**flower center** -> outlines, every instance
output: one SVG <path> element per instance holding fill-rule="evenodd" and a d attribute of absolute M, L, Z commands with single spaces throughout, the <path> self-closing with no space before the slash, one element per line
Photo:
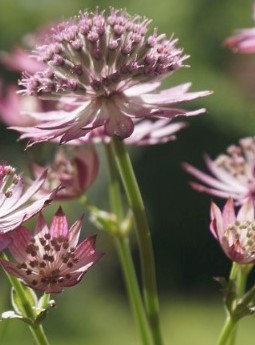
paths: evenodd
<path fill-rule="evenodd" d="M 255 221 L 247 221 L 239 222 L 241 221 L 236 221 L 233 225 L 229 226 L 225 234 L 225 238 L 226 238 L 228 242 L 230 247 L 232 246 L 236 246 L 241 247 L 242 251 L 247 254 L 255 254 Z"/>
<path fill-rule="evenodd" d="M 25 261 L 17 265 L 18 268 L 24 270 L 27 276 L 33 275 L 39 277 L 31 281 L 32 285 L 36 286 L 38 284 L 54 284 L 61 283 L 71 278 L 70 271 L 75 264 L 77 264 L 78 260 L 74 253 L 75 249 L 70 246 L 68 238 L 64 236 L 52 237 L 49 232 L 40 236 L 38 236 L 28 244 L 25 251 L 28 255 Z"/>

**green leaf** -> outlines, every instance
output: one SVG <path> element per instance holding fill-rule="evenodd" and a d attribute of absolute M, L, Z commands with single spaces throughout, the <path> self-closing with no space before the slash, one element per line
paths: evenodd
<path fill-rule="evenodd" d="M 27 316 L 26 309 L 26 308 L 22 301 L 20 300 L 18 295 L 15 289 L 13 288 L 12 287 L 11 294 L 11 299 L 12 305 L 16 313 L 21 315 L 25 317 Z M 34 308 L 36 308 L 38 301 L 37 297 L 34 291 L 30 288 L 24 285 L 23 286 L 23 290 L 26 296 L 26 299 L 31 307 Z"/>

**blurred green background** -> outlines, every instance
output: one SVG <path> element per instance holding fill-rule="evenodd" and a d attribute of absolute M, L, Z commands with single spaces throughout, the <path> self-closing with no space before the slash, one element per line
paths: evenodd
<path fill-rule="evenodd" d="M 214 344 L 224 317 L 219 288 L 211 277 L 228 275 L 230 264 L 208 231 L 210 197 L 191 190 L 187 183 L 190 179 L 181 169 L 180 162 L 186 161 L 203 168 L 202 155 L 206 152 L 214 157 L 240 138 L 253 134 L 255 130 L 255 103 L 254 99 L 255 85 L 255 56 L 234 54 L 223 47 L 223 41 L 234 29 L 252 26 L 251 13 L 251 1 L 235 0 L 158 0 L 153 2 L 148 0 L 111 1 L 51 0 L 0 0 L 0 50 L 9 50 L 16 44 L 21 44 L 23 36 L 43 24 L 75 15 L 82 9 L 107 8 L 111 6 L 127 8 L 129 13 L 144 15 L 153 19 L 152 26 L 158 27 L 160 32 L 165 32 L 170 36 L 173 31 L 180 40 L 180 44 L 191 57 L 189 61 L 191 68 L 181 70 L 164 82 L 167 86 L 192 81 L 194 91 L 210 89 L 215 91 L 212 96 L 190 104 L 190 108 L 207 107 L 208 114 L 189 119 L 190 126 L 178 135 L 178 140 L 161 146 L 131 149 L 136 172 L 144 197 L 151 226 L 156 258 L 158 281 L 162 308 L 163 330 L 167 344 L 187 345 Z M 138 344 L 138 336 L 131 317 L 119 266 L 110 239 L 104 234 L 99 235 L 98 248 L 108 254 L 89 272 L 81 284 L 56 297 L 57 306 L 50 314 L 45 324 L 52 344 L 99 345 Z M 18 135 L 1 125 L 0 146 L 1 160 L 7 160 L 24 171 L 33 151 L 24 153 L 25 142 L 16 143 Z M 0 324 L 0 345 L 33 344 L 30 335 L 23 324 L 15 321 Z M 100 178 L 89 192 L 91 200 L 107 209 L 107 179 L 104 159 L 102 156 Z M 253 318 L 243 321 L 239 337 L 240 344 L 250 345 L 254 343 L 252 330 L 255 322 Z M 1 311 L 9 308 L 9 288 L 5 278 L 1 275 L 2 302 Z M 67 203 L 62 206 L 70 217 L 70 222 L 84 211 L 75 203 Z M 17 75 L 9 72 L 0 66 L 1 75 L 8 80 L 16 80 Z M 96 230 L 86 221 L 87 234 Z M 58 205 L 53 205 L 47 213 L 52 214 Z M 132 251 L 137 262 L 138 256 L 135 246 Z"/>

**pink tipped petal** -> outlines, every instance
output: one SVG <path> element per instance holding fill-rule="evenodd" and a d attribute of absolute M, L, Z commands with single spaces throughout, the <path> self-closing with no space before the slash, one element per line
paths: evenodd
<path fill-rule="evenodd" d="M 222 216 L 223 220 L 223 224 L 224 228 L 227 228 L 235 223 L 236 218 L 235 215 L 233 199 L 229 198 L 223 209 Z"/>
<path fill-rule="evenodd" d="M 52 222 L 50 226 L 50 233 L 52 237 L 62 237 L 60 236 L 66 237 L 68 234 L 68 226 L 67 219 L 64 213 L 63 212 L 61 207 L 60 206 L 57 212 L 53 218 Z"/>
<path fill-rule="evenodd" d="M 211 205 L 210 214 L 211 212 L 211 220 L 210 229 L 214 237 L 220 240 L 221 240 L 224 234 L 223 222 L 222 215 L 220 210 L 215 203 L 212 202 Z"/>
<path fill-rule="evenodd" d="M 24 261 L 28 257 L 28 253 L 26 252 L 27 244 L 32 242 L 33 241 L 33 237 L 26 227 L 20 226 L 19 227 L 10 233 L 10 235 L 12 238 L 12 242 L 9 246 L 8 248 L 11 254 L 14 258 L 15 260 L 20 261 Z"/>
<path fill-rule="evenodd" d="M 254 221 L 254 204 L 251 198 L 249 198 L 242 206 L 239 211 L 237 216 L 237 220 L 242 222 L 243 221 Z"/>

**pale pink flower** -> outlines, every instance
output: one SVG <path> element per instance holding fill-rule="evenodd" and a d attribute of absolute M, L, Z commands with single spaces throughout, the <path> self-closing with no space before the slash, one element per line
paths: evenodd
<path fill-rule="evenodd" d="M 189 173 L 206 185 L 195 182 L 191 182 L 190 184 L 195 190 L 217 196 L 223 198 L 228 198 L 230 197 L 235 200 L 237 204 L 243 204 L 247 198 L 251 198 L 255 203 L 255 138 L 247 137 L 239 141 L 239 146 L 232 145 L 227 149 L 226 154 L 221 154 L 213 161 L 209 156 L 205 156 L 205 162 L 211 175 L 207 174 L 187 163 L 183 163 L 184 169 Z"/>
<path fill-rule="evenodd" d="M 89 13 L 85 12 L 74 18 L 53 28 L 51 36 L 47 38 L 45 45 L 39 46 L 35 53 L 45 64 L 45 69 L 32 75 L 24 74 L 21 84 L 25 88 L 21 93 L 38 96 L 44 99 L 55 100 L 71 104 L 77 107 L 71 111 L 56 111 L 45 113 L 34 113 L 30 115 L 40 122 L 35 128 L 15 128 L 22 133 L 21 138 L 30 138 L 30 144 L 57 139 L 63 143 L 82 137 L 92 129 L 102 126 L 106 135 L 111 136 L 117 136 L 123 139 L 129 137 L 134 129 L 134 118 L 172 118 L 178 116 L 198 115 L 206 110 L 189 111 L 175 107 L 180 103 L 193 100 L 211 93 L 207 91 L 189 93 L 189 83 L 161 91 L 157 91 L 163 79 L 184 66 L 183 61 L 187 59 L 182 49 L 176 47 L 177 40 L 172 37 L 168 40 L 164 34 L 158 35 L 156 30 L 150 35 L 146 36 L 149 19 L 137 16 L 131 17 L 123 10 L 111 9 L 109 16 L 102 12 Z"/>
<path fill-rule="evenodd" d="M 55 200 L 66 200 L 76 198 L 82 195 L 90 186 L 95 180 L 98 174 L 99 166 L 99 160 L 95 149 L 91 146 L 84 147 L 69 147 L 69 149 L 61 147 L 57 151 L 53 163 L 46 167 L 48 172 L 47 177 L 39 192 L 38 197 L 46 195 L 54 188 L 61 184 L 64 188 L 56 194 Z M 36 177 L 40 176 L 45 167 L 33 164 L 32 169 L 33 175 Z"/>
<path fill-rule="evenodd" d="M 33 199 L 36 195 L 46 180 L 47 172 L 45 169 L 32 184 L 26 190 L 24 183 L 23 178 L 15 173 L 15 169 L 12 167 L 1 163 L 0 168 L 0 235 L 4 234 L 14 229 L 22 223 L 27 220 L 40 211 L 43 207 L 51 202 L 55 198 L 57 191 L 61 188 L 55 185 L 55 189 L 49 192 L 39 199 L 35 201 Z"/>
<path fill-rule="evenodd" d="M 225 40 L 225 45 L 229 48 L 236 52 L 251 54 L 249 53 L 255 53 L 255 28 L 245 28 L 247 29 L 242 29 L 237 31 L 233 36 L 231 36 Z M 255 19 L 255 3 L 253 3 L 253 19 Z"/>
<path fill-rule="evenodd" d="M 32 58 L 31 53 L 29 53 L 25 50 L 23 48 L 16 46 L 11 53 L 9 53 L 2 51 L 0 53 L 0 60 L 9 70 L 20 72 L 25 71 L 29 73 L 33 74 L 44 68 L 44 64 L 40 61 L 34 58 Z"/>
<path fill-rule="evenodd" d="M 18 88 L 14 85 L 9 85 L 5 91 L 3 89 L 3 82 L 0 81 L 0 118 L 6 125 L 11 126 L 20 126 L 24 127 L 36 125 L 36 120 L 26 114 L 25 112 L 34 111 L 42 111 L 42 106 L 41 108 L 42 101 L 37 98 L 27 95 L 22 97 L 21 95 L 17 94 Z"/>
<path fill-rule="evenodd" d="M 102 256 L 102 253 L 96 252 L 95 247 L 96 236 L 91 236 L 84 240 L 78 245 L 79 237 L 82 225 L 82 219 L 77 220 L 69 230 L 66 217 L 60 207 L 53 219 L 49 229 L 41 213 L 34 229 L 34 235 L 26 228 L 21 226 L 11 233 L 12 241 L 8 249 L 16 262 L 12 262 L 1 259 L 1 263 L 4 269 L 9 273 L 21 279 L 32 288 L 49 293 L 59 293 L 66 287 L 73 286 L 79 282 L 90 267 L 94 265 Z"/>
<path fill-rule="evenodd" d="M 216 204 L 212 203 L 211 208 L 211 220 L 210 229 L 215 238 L 218 240 L 224 252 L 231 260 L 239 263 L 240 264 L 247 264 L 255 262 L 255 230 L 254 207 L 252 199 L 248 199 L 240 209 L 236 217 L 232 198 L 228 199 L 224 207 L 222 213 Z"/>

